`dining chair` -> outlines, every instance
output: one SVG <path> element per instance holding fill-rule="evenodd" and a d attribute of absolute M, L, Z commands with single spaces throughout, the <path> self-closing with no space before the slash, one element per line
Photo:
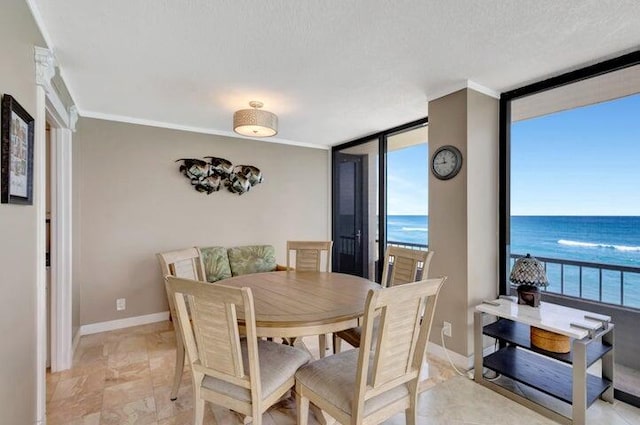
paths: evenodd
<path fill-rule="evenodd" d="M 376 290 L 370 290 L 366 300 L 361 344 L 360 348 L 343 352 L 318 360 L 300 368 L 296 373 L 296 399 L 298 410 L 298 425 L 307 425 L 310 402 L 325 411 L 341 424 L 378 424 L 396 413 L 405 410 L 407 425 L 416 425 L 420 375 L 439 292 L 446 278 L 437 278 Z M 378 322 L 378 331 L 374 333 L 374 322 Z"/>
<path fill-rule="evenodd" d="M 322 271 L 331 272 L 332 249 L 333 241 L 287 241 L 287 259 L 286 266 L 287 270 L 306 271 Z M 327 346 L 327 336 L 323 334 L 319 336 L 319 354 L 320 358 L 324 357 Z M 293 251 L 295 254 L 295 266 L 293 269 L 291 255 Z M 321 270 L 323 251 L 325 254 L 325 259 L 324 263 L 325 267 Z M 288 343 L 293 344 L 294 338 L 288 338 Z"/>
<path fill-rule="evenodd" d="M 381 283 L 382 287 L 394 286 L 414 282 L 419 279 L 427 279 L 430 263 L 435 251 L 409 249 L 391 245 L 387 249 L 385 255 Z M 362 330 L 359 326 L 342 331 L 333 334 L 333 350 L 334 354 L 340 351 L 341 345 L 341 340 L 345 341 L 354 347 L 359 347 Z"/>
<path fill-rule="evenodd" d="M 205 280 L 205 275 L 204 266 L 201 260 L 200 254 L 197 248 L 189 248 L 167 252 L 158 253 L 157 257 L 159 261 L 163 278 L 166 276 L 172 276 L 197 280 Z M 179 327 L 177 327 L 175 306 L 170 295 L 167 293 L 171 319 L 172 319 L 176 336 L 176 360 L 173 385 L 170 395 L 172 401 L 176 401 L 183 373 L 185 358 L 185 352 Z"/>
<path fill-rule="evenodd" d="M 287 241 L 287 261 L 286 265 L 288 270 L 292 270 L 292 260 L 291 257 L 292 251 L 295 252 L 295 267 L 293 267 L 296 271 L 322 271 L 331 272 L 332 249 L 333 241 Z M 321 270 L 322 256 L 322 252 L 326 253 L 326 258 L 324 262 L 325 267 Z"/>
<path fill-rule="evenodd" d="M 186 349 L 188 361 L 191 367 L 194 399 L 194 425 L 203 424 L 205 402 L 209 402 L 229 409 L 251 418 L 254 425 L 261 425 L 263 413 L 294 387 L 296 370 L 310 361 L 310 356 L 307 351 L 270 341 L 257 340 L 254 304 L 251 288 L 239 288 L 168 276 L 166 280 L 167 291 L 175 304 L 178 322 Z M 187 309 L 187 302 L 187 297 L 191 315 Z"/>

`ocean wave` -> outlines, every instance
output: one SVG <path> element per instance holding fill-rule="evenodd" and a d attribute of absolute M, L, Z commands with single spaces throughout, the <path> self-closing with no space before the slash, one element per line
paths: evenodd
<path fill-rule="evenodd" d="M 427 232 L 428 230 L 428 228 L 422 227 L 402 227 L 401 230 L 404 231 L 410 232 L 411 231 Z"/>
<path fill-rule="evenodd" d="M 556 242 L 561 245 L 570 246 L 590 248 L 599 248 L 614 249 L 620 251 L 629 252 L 640 251 L 640 246 L 630 246 L 620 245 L 606 244 L 566 240 L 561 239 Z"/>

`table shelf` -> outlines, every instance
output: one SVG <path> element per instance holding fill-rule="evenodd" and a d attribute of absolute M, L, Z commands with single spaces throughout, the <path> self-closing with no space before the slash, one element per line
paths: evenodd
<path fill-rule="evenodd" d="M 484 358 L 484 366 L 507 377 L 523 383 L 542 392 L 557 398 L 567 403 L 572 403 L 573 392 L 572 387 L 572 368 L 562 363 L 545 358 L 520 348 L 508 346 Z M 609 388 L 611 381 L 594 375 L 587 375 L 587 406 L 589 406 Z"/>
<path fill-rule="evenodd" d="M 541 349 L 532 345 L 530 341 L 530 326 L 507 319 L 500 319 L 483 327 L 483 333 L 486 335 L 532 351 L 554 359 L 564 363 L 573 364 L 573 353 L 556 353 Z M 587 346 L 587 368 L 612 350 L 612 346 L 601 341 L 594 341 Z"/>
<path fill-rule="evenodd" d="M 475 381 L 562 424 L 583 425 L 587 423 L 587 408 L 599 398 L 613 403 L 614 326 L 609 317 L 549 303 L 541 303 L 539 308 L 513 303 L 505 298 L 477 305 L 474 315 L 474 377 Z M 571 352 L 566 354 L 547 351 L 533 346 L 530 339 L 531 326 L 560 334 L 571 338 Z M 520 394 L 505 382 L 484 379 L 483 368 L 493 370 L 506 379 L 522 384 L 531 389 L 531 394 Z M 501 349 L 484 357 L 484 346 L 487 335 L 501 342 Z M 598 376 L 587 373 L 587 367 L 599 360 L 603 363 Z M 546 404 L 544 394 L 570 406 L 570 415 L 566 414 L 565 408 L 554 403 Z M 489 316 L 496 317 L 497 321 L 485 325 Z"/>

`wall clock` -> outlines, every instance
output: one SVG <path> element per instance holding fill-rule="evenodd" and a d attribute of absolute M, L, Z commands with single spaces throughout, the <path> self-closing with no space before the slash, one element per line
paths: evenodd
<path fill-rule="evenodd" d="M 443 180 L 447 180 L 456 176 L 461 168 L 463 159 L 460 150 L 451 145 L 445 145 L 436 150 L 432 158 L 431 170 L 436 178 Z"/>

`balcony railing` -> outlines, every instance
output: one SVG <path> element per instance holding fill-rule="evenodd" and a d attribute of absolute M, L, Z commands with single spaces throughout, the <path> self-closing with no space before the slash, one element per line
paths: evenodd
<path fill-rule="evenodd" d="M 428 249 L 428 245 L 408 242 L 392 241 L 387 241 L 387 245 L 391 245 L 400 247 L 418 250 L 426 250 Z"/>
<path fill-rule="evenodd" d="M 545 289 L 545 291 L 582 299 L 615 305 L 636 308 L 640 308 L 640 267 L 619 266 L 617 265 L 541 257 L 535 257 L 543 263 L 550 283 Z M 525 256 L 521 254 L 511 254 L 511 267 L 516 259 Z"/>

